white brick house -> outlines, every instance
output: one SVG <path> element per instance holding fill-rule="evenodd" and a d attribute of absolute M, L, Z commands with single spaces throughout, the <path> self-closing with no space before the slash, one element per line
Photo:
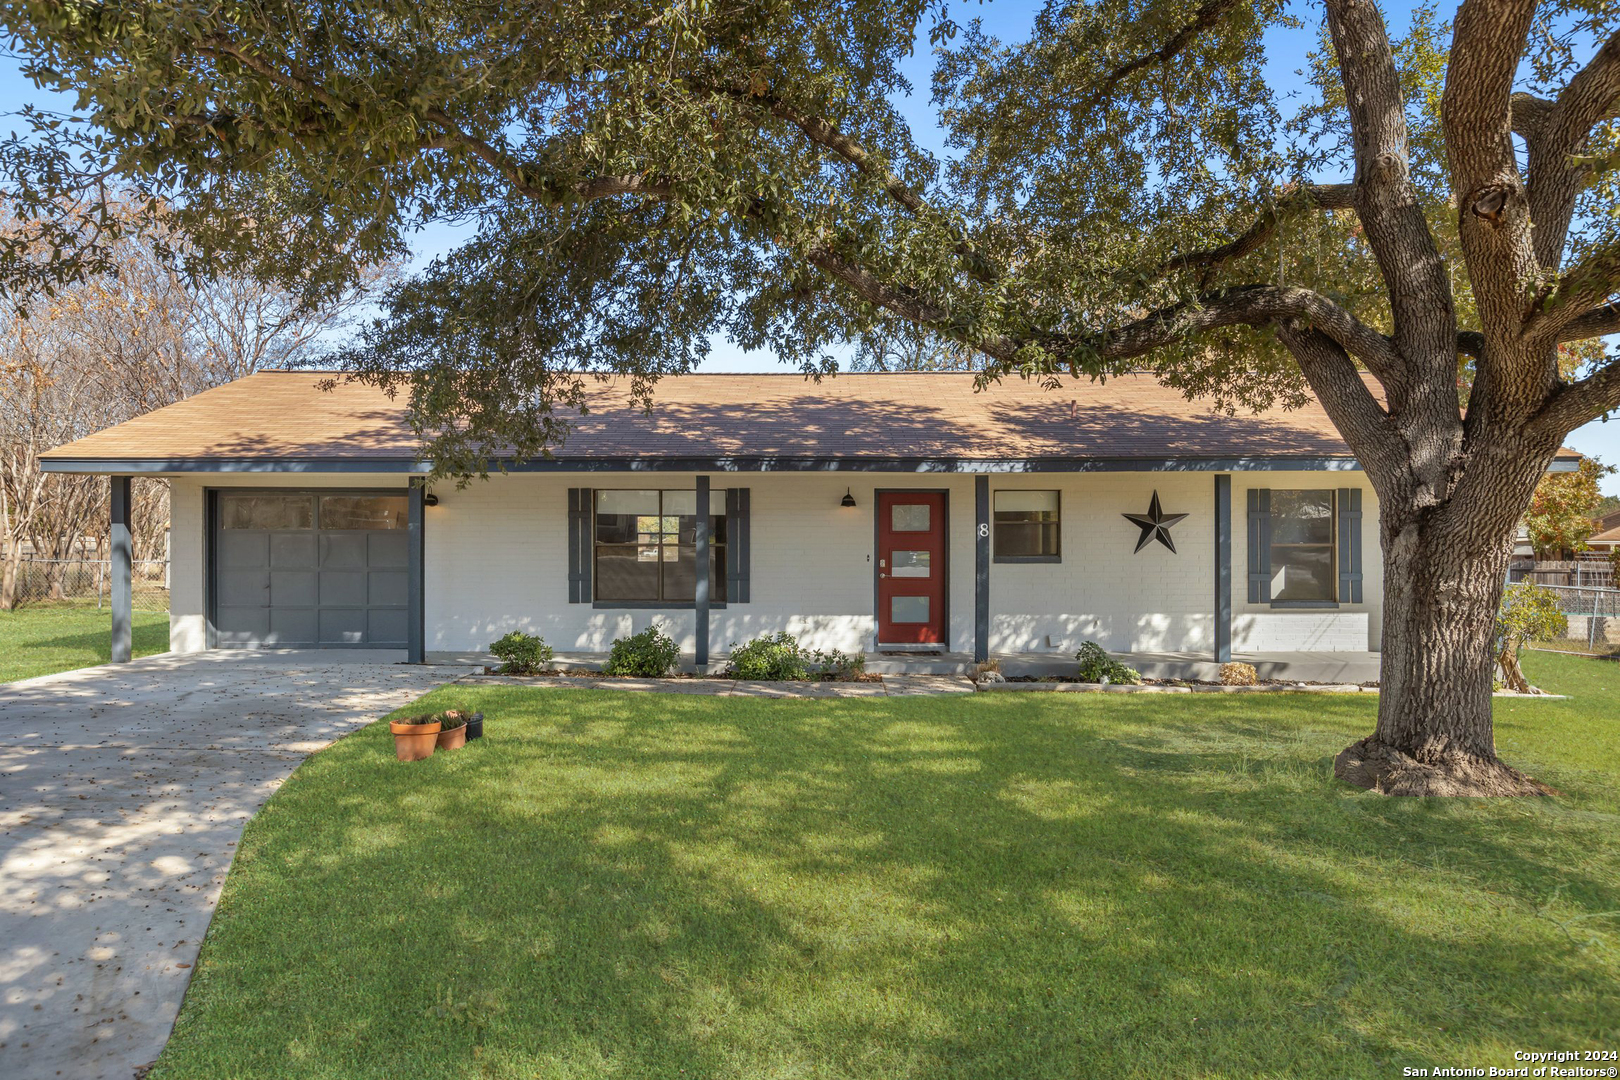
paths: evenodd
<path fill-rule="evenodd" d="M 1377 650 L 1381 626 L 1376 496 L 1320 408 L 1228 417 L 1139 375 L 1048 390 L 1016 380 L 977 393 L 968 374 L 842 375 L 815 383 L 796 375 L 697 375 L 663 380 L 650 416 L 631 406 L 622 385 L 605 383 L 557 456 L 468 484 L 419 482 L 426 473 L 400 405 L 360 383 L 322 390 L 311 372 L 264 372 L 52 451 L 46 468 L 114 476 L 115 542 L 129 475 L 165 475 L 172 483 L 171 645 L 178 652 L 217 647 L 399 647 L 417 660 L 428 652 L 477 650 L 512 628 L 538 632 L 559 650 L 604 652 L 613 639 L 658 620 L 699 660 L 758 634 L 787 629 L 812 646 L 867 651 L 932 649 L 973 654 L 1071 652 L 1088 638 L 1114 651 L 1200 653 Z M 704 551 L 713 569 L 705 584 L 695 572 Z M 1146 517 L 1156 495 L 1163 529 Z"/>

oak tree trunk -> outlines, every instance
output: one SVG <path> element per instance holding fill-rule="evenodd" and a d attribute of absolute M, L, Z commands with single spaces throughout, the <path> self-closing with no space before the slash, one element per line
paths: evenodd
<path fill-rule="evenodd" d="M 1490 498 L 1476 506 L 1450 505 L 1442 525 L 1434 512 L 1397 506 L 1380 507 L 1384 571 L 1381 689 L 1376 732 L 1341 752 L 1335 763 L 1336 775 L 1351 783 L 1392 795 L 1546 795 L 1553 791 L 1497 759 L 1492 722 L 1493 677 L 1496 664 L 1495 624 L 1514 538 L 1516 516 L 1492 513 Z M 1492 494 L 1510 501 L 1518 498 L 1513 468 Z"/>

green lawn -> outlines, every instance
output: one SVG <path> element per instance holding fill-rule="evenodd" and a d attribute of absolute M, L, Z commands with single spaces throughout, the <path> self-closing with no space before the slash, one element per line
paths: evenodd
<path fill-rule="evenodd" d="M 1372 726 L 1372 697 L 1007 695 L 838 701 L 771 701 L 453 686 L 431 695 L 432 706 L 475 705 L 490 714 L 485 742 L 414 765 L 395 763 L 386 725 L 373 725 L 309 759 L 248 826 L 181 1015 L 154 1077 L 699 1078 L 1390 1077 L 1406 1066 L 1512 1064 L 1512 1051 L 1620 1047 L 1620 664 L 1537 654 L 1524 660 L 1531 678 L 1575 696 L 1570 702 L 1504 701 L 1498 711 L 1502 752 L 1569 794 L 1554 801 L 1391 800 L 1339 785 L 1329 775 L 1332 754 Z"/>
<path fill-rule="evenodd" d="M 104 606 L 98 610 L 93 604 L 67 603 L 27 606 L 15 611 L 0 611 L 0 683 L 108 662 L 110 651 L 111 612 Z M 133 615 L 133 647 L 136 657 L 167 651 L 169 644 L 168 615 L 164 612 L 136 611 Z"/>

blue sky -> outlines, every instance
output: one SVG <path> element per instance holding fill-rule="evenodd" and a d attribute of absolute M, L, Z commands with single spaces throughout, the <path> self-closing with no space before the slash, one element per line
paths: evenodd
<path fill-rule="evenodd" d="M 1316 45 L 1315 21 L 1320 15 L 1317 7 L 1296 4 L 1293 10 L 1309 24 L 1302 30 L 1274 30 L 1267 38 L 1266 76 L 1280 95 L 1307 92 L 1297 72 L 1304 65 L 1306 52 Z M 920 144 L 942 157 L 947 150 L 929 99 L 930 77 L 934 61 L 925 44 L 909 60 L 904 68 L 914 88 L 910 99 L 900 104 Z M 1003 0 L 992 3 L 962 2 L 953 13 L 960 21 L 980 16 L 989 31 L 1006 41 L 1018 40 L 1027 33 L 1039 5 L 1028 0 Z M 1584 454 L 1593 455 L 1609 463 L 1620 464 L 1620 415 L 1610 423 L 1594 422 L 1574 432 L 1566 442 Z M 744 352 L 726 340 L 716 340 L 702 371 L 762 371 L 783 370 L 772 354 Z M 9 114 L 39 94 L 18 72 L 14 61 L 0 54 L 0 114 Z M 414 246 L 418 267 L 453 247 L 467 234 L 463 230 L 437 226 L 421 231 Z M 1399 32 L 1412 6 L 1407 0 L 1390 0 L 1385 4 L 1394 32 Z M 1606 478 L 1604 492 L 1620 496 L 1620 473 Z M 16 125 L 0 123 L 0 131 Z"/>

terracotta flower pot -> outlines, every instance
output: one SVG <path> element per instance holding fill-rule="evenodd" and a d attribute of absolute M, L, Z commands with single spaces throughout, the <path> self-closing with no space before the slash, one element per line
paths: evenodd
<path fill-rule="evenodd" d="M 467 738 L 467 725 L 463 725 L 450 729 L 442 729 L 438 732 L 436 744 L 437 748 L 443 750 L 454 750 L 464 746 Z"/>
<path fill-rule="evenodd" d="M 390 721 L 390 727 L 395 740 L 396 756 L 400 761 L 414 761 L 430 757 L 434 751 L 442 725 L 437 722 L 426 724 L 407 724 Z"/>

